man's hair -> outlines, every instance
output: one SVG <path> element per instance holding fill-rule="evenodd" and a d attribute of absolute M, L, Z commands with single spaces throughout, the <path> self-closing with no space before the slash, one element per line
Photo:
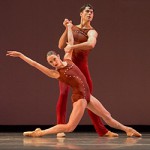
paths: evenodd
<path fill-rule="evenodd" d="M 88 7 L 94 11 L 94 7 L 90 4 L 85 4 L 80 8 L 80 12 L 81 12 L 87 7 Z"/>
<path fill-rule="evenodd" d="M 48 52 L 47 53 L 47 57 L 52 55 L 56 55 L 58 54 L 54 51 L 50 51 Z"/>

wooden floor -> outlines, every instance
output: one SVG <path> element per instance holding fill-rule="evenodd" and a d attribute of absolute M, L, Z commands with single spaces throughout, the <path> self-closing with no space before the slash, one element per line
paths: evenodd
<path fill-rule="evenodd" d="M 43 137 L 37 138 L 26 137 L 22 136 L 22 133 L 13 133 L 9 132 L 11 133 L 0 133 L 0 150 L 59 150 L 109 150 L 114 150 L 112 149 L 119 150 L 150 150 L 150 133 L 143 133 L 143 136 L 140 138 L 127 138 L 125 134 L 121 133 L 120 133 L 118 138 L 99 137 L 96 133 L 90 132 L 92 133 L 68 133 L 66 137 L 64 138 L 58 138 L 57 139 L 55 135 L 48 135 Z"/>

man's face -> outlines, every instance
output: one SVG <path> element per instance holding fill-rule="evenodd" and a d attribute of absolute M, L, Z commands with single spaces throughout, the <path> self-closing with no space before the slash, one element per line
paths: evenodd
<path fill-rule="evenodd" d="M 87 21 L 92 21 L 94 14 L 93 9 L 91 9 L 88 7 L 86 7 L 80 14 L 80 15 L 82 19 L 82 20 Z"/>
<path fill-rule="evenodd" d="M 47 60 L 50 65 L 56 68 L 59 68 L 60 65 L 61 67 L 62 63 L 59 56 L 55 55 L 49 55 L 51 56 L 47 56 Z"/>

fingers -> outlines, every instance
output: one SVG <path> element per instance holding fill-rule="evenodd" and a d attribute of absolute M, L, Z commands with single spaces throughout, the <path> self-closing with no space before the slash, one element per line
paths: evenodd
<path fill-rule="evenodd" d="M 6 56 L 10 56 L 15 57 L 19 54 L 17 51 L 7 51 L 7 52 Z"/>
<path fill-rule="evenodd" d="M 6 56 L 10 56 L 12 52 L 13 51 L 7 51 L 7 52 Z"/>
<path fill-rule="evenodd" d="M 7 51 L 7 54 L 11 54 L 16 51 Z"/>
<path fill-rule="evenodd" d="M 7 53 L 20 53 L 20 52 L 12 50 L 13 51 L 7 51 Z"/>
<path fill-rule="evenodd" d="M 72 25 L 72 20 L 66 19 L 64 19 L 63 24 L 65 26 L 67 26 L 68 23 L 71 23 Z"/>
<path fill-rule="evenodd" d="M 15 56 L 11 53 L 7 53 L 6 56 Z"/>
<path fill-rule="evenodd" d="M 68 19 L 64 19 L 63 24 L 65 27 L 69 21 Z"/>
<path fill-rule="evenodd" d="M 69 22 L 69 20 L 65 18 L 64 21 L 65 22 Z"/>
<path fill-rule="evenodd" d="M 64 23 L 68 23 L 72 20 L 67 19 L 64 19 Z"/>

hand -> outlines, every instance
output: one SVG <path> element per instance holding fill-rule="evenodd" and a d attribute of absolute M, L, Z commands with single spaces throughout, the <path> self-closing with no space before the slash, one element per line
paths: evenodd
<path fill-rule="evenodd" d="M 6 57 L 7 56 L 15 57 L 19 57 L 23 54 L 22 53 L 15 51 L 7 51 Z"/>
<path fill-rule="evenodd" d="M 72 24 L 72 21 L 67 19 L 64 19 L 63 24 L 66 28 L 67 26 L 67 25 L 70 21 Z"/>
<path fill-rule="evenodd" d="M 68 42 L 67 45 L 64 49 L 65 52 L 68 53 L 72 50 L 74 50 L 72 48 L 72 44 L 71 46 Z"/>
<path fill-rule="evenodd" d="M 67 23 L 67 27 L 68 27 L 72 28 L 73 24 L 72 25 L 72 21 L 70 21 Z"/>

